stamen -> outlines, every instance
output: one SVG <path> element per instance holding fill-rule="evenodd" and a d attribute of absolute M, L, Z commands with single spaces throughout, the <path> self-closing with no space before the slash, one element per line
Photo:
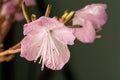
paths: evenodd
<path fill-rule="evenodd" d="M 73 26 L 69 26 L 69 28 L 82 28 L 82 26 L 80 25 L 71 25 Z"/>
<path fill-rule="evenodd" d="M 98 38 L 98 39 L 102 37 L 101 35 L 97 35 L 96 38 Z"/>
<path fill-rule="evenodd" d="M 51 11 L 52 5 L 48 4 L 45 15 L 47 17 L 49 17 Z"/>
<path fill-rule="evenodd" d="M 42 61 L 43 57 L 41 55 L 39 62 L 38 61 L 39 65 Z"/>
<path fill-rule="evenodd" d="M 36 19 L 36 15 L 34 14 L 32 14 L 31 19 L 33 21 L 37 20 Z"/>
<path fill-rule="evenodd" d="M 66 17 L 67 17 L 68 13 L 67 9 L 59 20 L 60 22 L 64 22 Z"/>
<path fill-rule="evenodd" d="M 53 51 L 51 54 L 53 65 L 54 70 L 55 68 L 55 64 L 53 55 Z"/>
<path fill-rule="evenodd" d="M 68 22 L 74 15 L 75 12 L 73 11 L 71 11 L 67 16 L 65 19 L 64 23 Z"/>

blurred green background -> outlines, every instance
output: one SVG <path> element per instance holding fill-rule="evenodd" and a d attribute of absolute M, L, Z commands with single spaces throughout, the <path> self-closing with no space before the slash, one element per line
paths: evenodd
<path fill-rule="evenodd" d="M 51 17 L 55 16 L 59 16 L 59 17 L 63 14 L 64 10 L 69 10 L 69 11 L 73 10 L 77 10 L 84 7 L 85 5 L 95 3 L 106 3 L 108 6 L 107 10 L 108 16 L 108 20 L 106 24 L 103 27 L 102 31 L 101 31 L 97 34 L 101 34 L 103 38 L 95 40 L 96 41 L 92 44 L 83 44 L 76 40 L 74 46 L 70 46 L 71 56 L 70 61 L 65 66 L 62 70 L 58 71 L 53 71 L 46 69 L 43 71 L 40 70 L 40 66 L 42 66 L 36 63 L 30 62 L 29 62 L 23 58 L 20 57 L 18 53 L 13 60 L 9 62 L 0 63 L 0 80 L 120 80 L 120 34 L 120 8 L 119 10 L 120 4 L 120 0 L 37 0 L 37 6 L 31 9 L 30 12 L 31 13 L 36 13 L 38 18 L 43 15 L 46 7 L 48 3 L 53 5 L 51 15 Z M 5 41 L 5 44 L 6 48 L 7 48 L 15 44 L 20 41 L 23 37 L 23 32 L 22 34 L 23 29 L 22 26 L 25 22 L 26 21 L 23 21 L 19 22 L 15 22 L 13 25 L 13 27 L 9 33 Z"/>

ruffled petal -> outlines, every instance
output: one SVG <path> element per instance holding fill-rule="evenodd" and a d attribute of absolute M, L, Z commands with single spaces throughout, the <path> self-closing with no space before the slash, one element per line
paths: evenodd
<path fill-rule="evenodd" d="M 54 28 L 55 27 L 61 27 L 61 24 L 63 27 L 63 24 L 59 23 L 61 22 L 58 22 L 56 18 L 50 18 L 43 16 L 38 19 L 30 23 L 24 25 L 24 35 L 31 34 L 35 34 L 33 33 L 37 31 L 38 33 L 40 29 L 41 30 L 43 28 L 45 28 L 49 30 Z"/>
<path fill-rule="evenodd" d="M 36 57 L 38 54 L 39 49 L 40 49 L 42 42 L 43 44 L 43 39 L 44 35 L 42 34 L 39 34 L 37 35 L 32 36 L 32 35 L 27 36 L 22 40 L 21 45 L 21 52 L 20 56 L 25 58 L 30 61 L 36 61 L 37 60 Z M 39 36 L 39 37 L 38 38 L 38 36 Z"/>
<path fill-rule="evenodd" d="M 105 24 L 107 19 L 107 15 L 105 9 L 106 11 L 107 5 L 105 4 L 90 4 L 92 5 L 87 5 L 87 6 L 77 11 L 76 12 L 74 18 L 76 19 L 80 19 L 78 18 L 82 17 L 87 20 L 88 20 L 92 23 L 94 28 L 97 29 L 101 29 L 102 25 L 104 25 Z"/>
<path fill-rule="evenodd" d="M 52 33 L 57 39 L 65 44 L 73 45 L 74 44 L 75 36 L 74 37 L 72 29 L 65 27 L 62 27 L 54 29 Z"/>

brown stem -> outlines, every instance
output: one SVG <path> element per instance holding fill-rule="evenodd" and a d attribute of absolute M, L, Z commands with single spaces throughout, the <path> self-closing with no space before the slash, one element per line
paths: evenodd
<path fill-rule="evenodd" d="M 0 62 L 2 62 L 6 61 L 7 62 L 11 60 L 14 56 L 15 55 L 11 55 L 7 56 L 4 56 L 0 57 Z"/>
<path fill-rule="evenodd" d="M 16 45 L 12 47 L 7 50 L 3 51 L 2 48 L 3 47 L 2 43 L 4 40 L 9 30 L 11 29 L 13 21 L 14 21 L 14 16 L 17 11 L 18 13 L 18 8 L 20 7 L 21 1 L 22 0 L 17 0 L 15 3 L 16 9 L 15 13 L 11 14 L 12 15 L 7 15 L 7 19 L 6 16 L 1 16 L 0 19 L 1 23 L 0 21 L 0 45 L 2 45 L 0 48 L 1 52 L 0 50 L 0 62 L 7 61 L 11 60 L 14 56 L 13 54 L 18 53 L 16 52 L 20 52 L 20 43 L 19 43 Z"/>
<path fill-rule="evenodd" d="M 21 46 L 20 41 L 19 43 L 10 48 L 9 49 L 2 52 L 0 52 L 0 62 L 2 62 L 7 61 L 7 62 L 11 60 L 14 56 L 14 54 L 18 53 L 19 51 L 20 53 L 20 48 Z"/>
<path fill-rule="evenodd" d="M 20 41 L 19 43 L 15 45 L 7 50 L 4 51 L 0 53 L 0 57 L 8 55 L 12 55 L 17 53 L 20 52 L 21 45 Z"/>

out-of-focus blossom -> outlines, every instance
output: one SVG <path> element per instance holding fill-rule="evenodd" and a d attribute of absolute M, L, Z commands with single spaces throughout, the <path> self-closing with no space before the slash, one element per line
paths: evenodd
<path fill-rule="evenodd" d="M 20 21 L 24 19 L 23 13 L 21 12 L 17 13 L 16 13 L 14 17 L 15 20 Z"/>
<path fill-rule="evenodd" d="M 73 25 L 80 25 L 83 27 L 81 28 L 76 28 L 74 32 L 74 34 L 77 38 L 79 40 L 84 43 L 91 43 L 95 40 L 96 36 L 96 31 L 94 30 L 98 29 L 96 30 L 100 30 L 102 26 L 106 23 L 107 17 L 107 15 L 105 11 L 107 7 L 107 5 L 105 4 L 90 4 L 92 5 L 87 5 L 86 7 L 79 10 L 75 12 L 75 14 L 73 20 Z"/>
<path fill-rule="evenodd" d="M 4 16 L 12 14 L 15 12 L 16 8 L 13 2 L 11 1 L 8 2 L 3 4 L 5 5 L 2 6 L 1 14 L 6 15 Z"/>
<path fill-rule="evenodd" d="M 32 6 L 36 5 L 36 4 L 35 0 L 23 0 L 26 4 L 28 6 Z"/>
<path fill-rule="evenodd" d="M 23 14 L 22 12 L 16 12 L 16 7 L 14 3 L 15 2 L 9 1 L 5 3 L 4 3 L 1 10 L 1 14 L 5 16 L 6 18 L 10 16 L 10 15 L 14 15 L 14 20 L 15 20 L 19 21 L 24 19 Z"/>
<path fill-rule="evenodd" d="M 53 70 L 60 70 L 68 61 L 70 57 L 70 53 L 68 49 L 67 45 L 71 45 L 75 44 L 73 42 L 75 38 L 71 30 L 64 25 L 64 24 L 60 22 L 55 18 L 51 18 L 45 17 L 44 16 L 30 23 L 24 25 L 24 35 L 26 35 L 26 37 L 22 40 L 21 45 L 21 56 L 25 58 L 30 61 L 37 61 L 42 64 L 42 65 L 41 69 L 43 70 L 44 69 L 44 65 L 49 68 Z"/>

